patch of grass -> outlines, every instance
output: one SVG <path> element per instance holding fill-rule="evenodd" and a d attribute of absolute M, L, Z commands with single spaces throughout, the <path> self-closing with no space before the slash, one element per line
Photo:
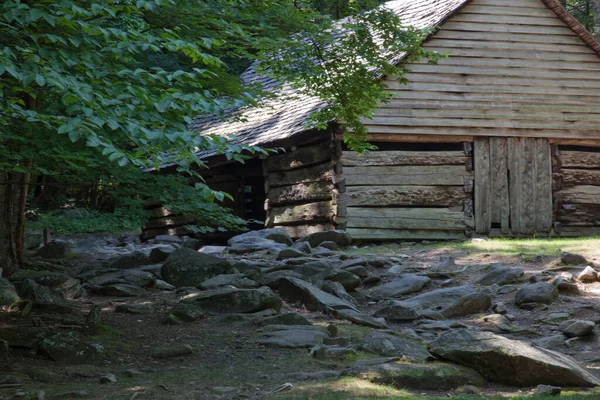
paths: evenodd
<path fill-rule="evenodd" d="M 290 391 L 281 393 L 272 397 L 281 400 L 353 400 L 357 399 L 364 400 L 436 400 L 448 399 L 449 395 L 441 396 L 426 396 L 403 389 L 399 389 L 389 386 L 375 384 L 365 380 L 354 378 L 344 378 L 326 381 L 301 383 L 297 385 Z M 566 392 L 559 397 L 563 400 L 595 400 L 600 399 L 600 391 L 596 391 L 583 393 Z M 531 396 L 515 395 L 516 396 L 509 395 L 503 396 L 500 395 L 491 397 L 485 396 L 488 400 L 521 400 L 533 398 Z M 481 397 L 469 395 L 461 395 L 453 391 L 447 391 L 452 394 L 451 398 L 457 400 L 470 400 Z"/>
<path fill-rule="evenodd" d="M 40 213 L 37 220 L 33 221 L 28 221 L 26 228 L 31 231 L 40 231 L 46 228 L 50 228 L 55 234 L 64 235 L 83 233 L 114 232 L 121 232 L 138 231 L 144 222 L 144 218 L 138 215 L 128 215 L 117 210 L 113 213 L 107 213 L 94 210 L 84 211 L 81 214 L 73 216 L 64 214 L 62 210 L 59 210 L 51 212 L 45 213 Z"/>

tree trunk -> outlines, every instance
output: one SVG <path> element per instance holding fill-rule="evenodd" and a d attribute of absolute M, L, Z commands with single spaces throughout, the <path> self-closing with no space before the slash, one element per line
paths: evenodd
<path fill-rule="evenodd" d="M 591 3 L 592 7 L 593 21 L 593 29 L 592 33 L 598 41 L 599 39 L 600 41 L 600 0 L 592 0 Z"/>
<path fill-rule="evenodd" d="M 4 172 L 0 172 L 0 258 L 1 262 L 0 267 L 4 276 L 9 276 L 20 267 L 17 256 L 17 251 L 16 240 L 19 236 L 17 232 L 19 217 L 19 213 L 20 185 L 14 183 L 17 179 L 14 174 Z"/>

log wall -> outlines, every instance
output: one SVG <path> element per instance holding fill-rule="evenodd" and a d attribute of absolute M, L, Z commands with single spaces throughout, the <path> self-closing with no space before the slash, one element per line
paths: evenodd
<path fill-rule="evenodd" d="M 293 238 L 301 237 L 310 233 L 335 229 L 345 229 L 345 220 L 342 216 L 343 212 L 340 203 L 340 194 L 345 190 L 338 166 L 335 143 L 331 140 L 331 136 L 327 135 L 322 141 L 302 147 L 292 147 L 282 154 L 269 156 L 263 160 L 263 173 L 265 177 L 265 193 L 266 227 L 279 227 L 288 231 Z"/>
<path fill-rule="evenodd" d="M 585 147 L 563 146 L 556 145 L 552 147 L 553 167 L 553 189 L 555 220 L 554 228 L 557 234 L 564 236 L 588 236 L 600 233 L 600 142 L 597 147 Z"/>
<path fill-rule="evenodd" d="M 372 139 L 380 141 L 405 141 L 407 135 L 428 135 L 439 140 L 440 136 L 448 136 L 468 141 L 477 136 L 504 137 L 574 138 L 585 139 L 600 138 L 600 57 L 540 0 L 473 0 L 441 25 L 441 29 L 425 43 L 425 48 L 448 54 L 448 58 L 440 60 L 439 65 L 430 65 L 425 62 L 411 62 L 406 65 L 411 72 L 405 76 L 409 84 L 401 84 L 393 76 L 382 80 L 394 98 L 376 110 L 372 119 L 364 121 Z"/>
<path fill-rule="evenodd" d="M 469 142 L 465 150 L 439 150 L 445 144 L 436 144 L 436 150 L 393 150 L 375 151 L 361 156 L 354 152 L 344 151 L 341 158 L 346 189 L 343 202 L 347 205 L 347 231 L 356 239 L 374 240 L 455 239 L 465 238 L 474 227 L 472 204 L 473 176 Z"/>

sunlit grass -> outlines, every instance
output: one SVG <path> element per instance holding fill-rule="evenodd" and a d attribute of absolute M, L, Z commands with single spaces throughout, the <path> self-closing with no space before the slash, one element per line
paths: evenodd
<path fill-rule="evenodd" d="M 485 398 L 489 400 L 518 400 L 536 398 L 529 395 L 503 395 L 491 396 L 485 395 L 485 397 L 461 395 L 456 391 L 450 390 L 445 396 L 424 396 L 419 391 L 415 392 L 372 383 L 366 380 L 354 378 L 342 378 L 328 381 L 299 383 L 291 390 L 269 397 L 280 400 L 353 400 L 357 399 L 364 400 L 435 400 L 448 399 L 450 394 L 452 399 L 461 400 L 480 398 Z M 564 392 L 560 399 L 565 400 L 600 400 L 600 392 L 596 390 L 588 393 Z M 534 388 L 530 388 L 519 393 L 532 393 Z"/>

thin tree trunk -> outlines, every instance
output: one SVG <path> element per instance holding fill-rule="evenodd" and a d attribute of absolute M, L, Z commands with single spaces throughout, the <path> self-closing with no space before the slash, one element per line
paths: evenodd
<path fill-rule="evenodd" d="M 18 204 L 18 210 L 16 218 L 17 222 L 15 229 L 15 238 L 16 256 L 19 267 L 23 267 L 24 263 L 24 247 L 25 233 L 26 215 L 25 217 L 28 192 L 31 175 L 27 172 L 22 174 Z M 33 161 L 29 160 L 26 163 L 26 168 L 30 169 Z"/>
<path fill-rule="evenodd" d="M 591 0 L 592 11 L 593 17 L 593 29 L 592 33 L 598 41 L 599 39 L 600 41 L 600 0 Z"/>
<path fill-rule="evenodd" d="M 0 259 L 2 259 L 3 275 L 8 277 L 19 268 L 18 262 L 15 241 L 16 228 L 18 224 L 18 201 L 15 200 L 19 198 L 19 185 L 8 183 L 14 180 L 14 175 L 6 172 L 0 172 Z"/>

